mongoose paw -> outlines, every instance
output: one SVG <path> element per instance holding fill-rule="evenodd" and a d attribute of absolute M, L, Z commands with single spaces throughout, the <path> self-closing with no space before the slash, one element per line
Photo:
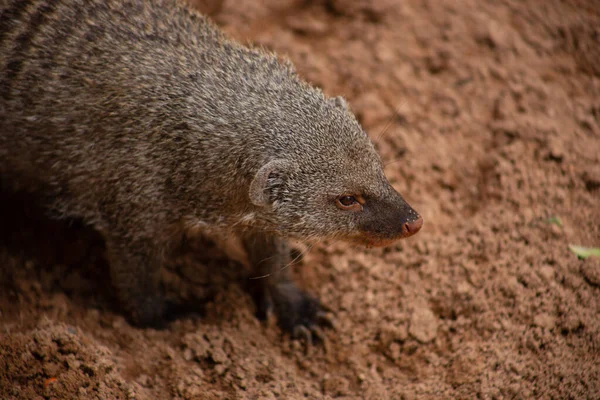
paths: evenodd
<path fill-rule="evenodd" d="M 298 339 L 304 341 L 307 346 L 311 346 L 314 342 L 324 342 L 325 336 L 322 328 L 333 328 L 334 326 L 332 317 L 326 311 L 317 299 L 311 296 L 298 288 L 292 282 L 287 282 L 278 285 L 274 288 L 272 296 L 273 306 L 278 325 L 283 331 L 290 334 L 293 339 Z"/>
<path fill-rule="evenodd" d="M 156 296 L 146 300 L 143 305 L 138 308 L 137 312 L 134 312 L 130 320 L 131 324 L 139 328 L 152 328 L 158 330 L 163 330 L 168 328 L 169 324 L 177 319 L 185 317 L 190 317 L 199 318 L 199 307 L 185 303 L 181 303 L 167 300 L 160 296 Z"/>
<path fill-rule="evenodd" d="M 165 309 L 163 315 L 163 320 L 170 323 L 178 319 L 186 318 L 197 319 L 201 319 L 201 311 L 202 307 L 195 303 L 187 303 L 175 302 L 167 300 L 165 303 Z"/>

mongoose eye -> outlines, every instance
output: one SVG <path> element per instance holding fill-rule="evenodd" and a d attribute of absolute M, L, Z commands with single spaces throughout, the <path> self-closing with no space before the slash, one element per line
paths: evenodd
<path fill-rule="evenodd" d="M 337 198 L 336 205 L 341 209 L 347 211 L 358 211 L 362 210 L 362 201 L 361 203 L 362 198 L 356 196 L 348 195 L 344 195 Z"/>

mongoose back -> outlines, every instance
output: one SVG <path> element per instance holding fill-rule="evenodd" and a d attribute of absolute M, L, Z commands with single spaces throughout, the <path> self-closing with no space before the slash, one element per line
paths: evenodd
<path fill-rule="evenodd" d="M 295 286 L 285 272 L 274 273 L 290 262 L 285 238 L 305 240 L 340 239 L 370 246 L 384 245 L 418 232 L 422 219 L 387 182 L 379 155 L 342 98 L 329 98 L 299 78 L 291 65 L 264 51 L 241 45 L 227 38 L 204 17 L 174 0 L 0 0 L 0 187 L 5 191 L 24 193 L 41 202 L 53 217 L 79 218 L 99 231 L 105 239 L 112 280 L 130 321 L 139 326 L 159 326 L 179 309 L 160 294 L 157 275 L 172 246 L 190 229 L 216 229 L 240 235 L 256 275 L 269 275 L 257 281 L 252 292 L 261 318 L 272 307 L 283 330 L 298 336 L 318 327 L 322 313 L 320 302 Z"/>

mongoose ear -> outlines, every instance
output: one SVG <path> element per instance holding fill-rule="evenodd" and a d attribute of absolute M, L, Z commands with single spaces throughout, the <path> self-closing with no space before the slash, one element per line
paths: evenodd
<path fill-rule="evenodd" d="M 338 97 L 331 98 L 330 100 L 336 107 L 344 109 L 348 109 L 348 105 L 344 98 L 340 96 L 336 96 Z"/>
<path fill-rule="evenodd" d="M 260 168 L 255 175 L 250 185 L 249 192 L 249 196 L 252 203 L 257 206 L 266 206 L 271 203 L 271 188 L 272 184 L 268 181 L 275 175 L 281 177 L 285 171 L 289 168 L 290 164 L 287 160 L 276 159 L 269 162 Z"/>

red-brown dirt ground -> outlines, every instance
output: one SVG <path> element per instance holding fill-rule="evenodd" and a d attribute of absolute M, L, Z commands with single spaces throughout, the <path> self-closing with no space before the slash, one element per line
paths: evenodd
<path fill-rule="evenodd" d="M 299 398 L 388 399 L 600 399 L 600 258 L 577 259 L 567 245 L 600 246 L 600 5 L 597 1 L 477 0 L 287 0 L 231 1 L 209 8 L 217 24 L 239 41 L 250 41 L 290 58 L 304 77 L 331 95 L 344 95 L 375 142 L 391 182 L 426 221 L 421 233 L 386 249 L 363 249 L 337 242 L 315 245 L 293 269 L 299 281 L 336 313 L 336 329 L 327 331 L 325 343 L 305 352 L 301 344 L 282 336 L 273 322 L 259 323 L 254 317 L 254 305 L 242 287 L 249 277 L 206 240 L 192 239 L 164 270 L 165 287 L 177 296 L 206 299 L 199 319 L 181 319 L 163 331 L 134 329 L 125 321 L 114 301 L 103 254 L 103 244 L 96 234 L 76 225 L 41 221 L 34 211 L 16 201 L 1 206 L 0 287 L 0 399 L 295 399 Z"/>

